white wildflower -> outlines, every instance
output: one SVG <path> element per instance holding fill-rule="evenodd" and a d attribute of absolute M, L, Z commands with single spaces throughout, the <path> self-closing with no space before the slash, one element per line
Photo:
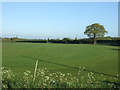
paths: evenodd
<path fill-rule="evenodd" d="M 50 77 L 46 76 L 46 79 L 49 80 L 49 78 Z"/>

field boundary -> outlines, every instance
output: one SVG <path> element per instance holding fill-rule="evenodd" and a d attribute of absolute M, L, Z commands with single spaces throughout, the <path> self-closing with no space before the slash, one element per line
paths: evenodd
<path fill-rule="evenodd" d="M 34 60 L 43 61 L 41 62 L 49 63 L 57 65 L 71 68 L 85 71 L 94 73 L 99 74 L 106 75 L 107 76 L 119 78 L 119 76 L 117 76 L 109 74 L 104 73 L 91 70 L 81 68 L 67 65 L 62 64 L 48 61 L 34 58 L 33 57 L 23 56 L 22 57 L 28 58 Z"/>

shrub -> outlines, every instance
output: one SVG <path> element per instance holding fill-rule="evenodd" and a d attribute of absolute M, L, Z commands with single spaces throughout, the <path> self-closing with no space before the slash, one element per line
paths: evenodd
<path fill-rule="evenodd" d="M 79 71 L 77 75 L 79 76 L 75 77 L 70 73 L 65 74 L 61 72 L 50 73 L 46 68 L 41 69 L 37 69 L 36 77 L 34 77 L 32 73 L 30 72 L 32 71 L 26 71 L 21 75 L 13 73 L 14 72 L 10 69 L 2 68 L 2 88 L 119 88 L 118 78 L 114 78 L 112 79 L 110 78 L 108 79 L 112 81 L 106 81 L 109 80 L 101 75 L 102 78 L 99 78 L 102 80 L 98 80 L 93 76 L 95 75 L 91 72 L 90 72 L 87 74 L 83 76 L 82 74 L 82 70 L 79 70 Z"/>

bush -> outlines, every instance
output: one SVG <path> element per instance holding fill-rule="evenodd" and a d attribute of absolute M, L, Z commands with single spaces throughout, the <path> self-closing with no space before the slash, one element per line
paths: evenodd
<path fill-rule="evenodd" d="M 34 77 L 32 73 L 30 72 L 32 71 L 28 71 L 28 70 L 21 75 L 16 74 L 10 69 L 2 68 L 2 88 L 119 88 L 118 82 L 118 78 L 113 78 L 112 81 L 113 82 L 115 83 L 108 82 L 110 81 L 105 81 L 105 78 L 100 78 L 101 80 L 96 80 L 96 78 L 95 78 L 93 73 L 91 72 L 83 76 L 81 72 L 82 72 L 82 70 L 78 72 L 78 78 L 73 76 L 71 73 L 69 73 L 65 74 L 61 72 L 51 73 L 45 68 L 41 69 L 37 69 L 36 77 Z M 112 79 L 110 78 L 109 78 L 110 80 Z M 104 79 L 104 82 L 103 80 Z M 115 84 L 116 83 L 118 84 Z"/>

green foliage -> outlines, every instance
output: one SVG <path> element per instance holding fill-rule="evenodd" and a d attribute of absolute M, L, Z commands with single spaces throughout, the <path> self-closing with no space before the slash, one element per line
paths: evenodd
<path fill-rule="evenodd" d="M 87 26 L 85 32 L 83 33 L 88 35 L 88 37 L 102 37 L 106 34 L 104 33 L 108 33 L 107 32 L 104 27 L 104 26 L 101 25 L 97 23 L 90 25 Z"/>
<path fill-rule="evenodd" d="M 1 39 L 3 40 L 1 41 L 6 42 L 10 42 L 23 41 L 27 40 L 29 39 L 17 38 L 19 37 L 14 37 L 8 38 L 10 37 L 6 37 Z"/>
<path fill-rule="evenodd" d="M 48 39 L 50 38 L 46 39 L 24 39 L 16 37 L 12 37 L 14 38 L 2 38 L 2 41 L 5 42 L 24 42 L 39 43 L 57 43 L 72 44 L 92 44 L 94 42 L 92 38 L 89 38 L 77 39 L 77 37 L 74 39 L 67 38 L 63 38 L 62 40 L 58 38 L 56 39 Z M 119 46 L 119 43 L 118 43 L 120 40 L 120 38 L 118 37 L 113 37 L 107 36 L 109 37 L 96 37 L 96 41 L 98 44 L 113 45 Z"/>
<path fill-rule="evenodd" d="M 69 38 L 63 38 L 63 40 L 66 44 L 67 43 L 72 40 Z"/>
<path fill-rule="evenodd" d="M 103 77 L 99 79 L 101 80 L 98 80 L 95 78 L 93 73 L 92 72 L 88 73 L 87 74 L 83 76 L 82 74 L 82 70 L 79 70 L 78 75 L 77 73 L 78 77 L 78 78 L 73 76 L 71 73 L 63 74 L 65 73 L 59 72 L 51 73 L 45 68 L 41 69 L 37 69 L 37 71 L 35 79 L 34 78 L 32 72 L 27 70 L 21 75 L 13 73 L 14 72 L 10 69 L 2 68 L 2 87 L 5 88 L 119 88 L 119 83 L 118 78 L 109 78 L 109 80 L 112 80 L 107 82 L 106 82 L 103 80 L 107 78 Z M 110 82 L 112 81 L 112 83 Z M 116 83 L 118 84 L 115 84 Z"/>
<path fill-rule="evenodd" d="M 12 36 L 11 41 L 16 41 L 20 39 L 17 37 L 13 37 Z"/>
<path fill-rule="evenodd" d="M 90 25 L 87 26 L 85 31 L 84 34 L 86 34 L 88 37 L 93 38 L 94 38 L 94 44 L 95 42 L 96 37 L 102 37 L 106 34 L 104 33 L 108 33 L 107 32 L 104 27 L 104 26 L 97 23 Z"/>
<path fill-rule="evenodd" d="M 63 38 L 64 41 L 68 41 L 72 39 L 69 38 Z"/>

